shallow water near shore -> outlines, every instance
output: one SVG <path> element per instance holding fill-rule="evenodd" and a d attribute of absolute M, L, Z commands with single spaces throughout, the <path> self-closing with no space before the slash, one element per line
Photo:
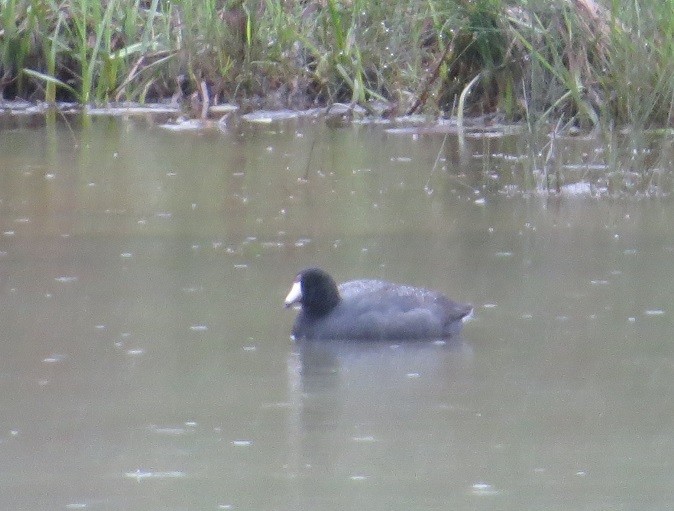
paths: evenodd
<path fill-rule="evenodd" d="M 535 160 L 543 160 L 521 129 L 475 133 L 462 140 L 451 130 L 389 125 L 354 125 L 332 128 L 310 118 L 268 123 L 239 123 L 210 130 L 176 133 L 145 119 L 101 117 L 56 124 L 19 122 L 0 132 L 0 409 L 0 501 L 6 509 L 184 509 L 299 510 L 518 509 L 663 509 L 674 505 L 674 346 L 673 342 L 674 206 L 666 193 L 648 193 L 671 179 L 664 169 L 644 184 L 638 167 L 631 182 L 644 193 L 615 198 L 596 155 L 605 149 L 595 139 L 558 139 L 559 194 L 548 194 Z M 283 308 L 283 299 L 297 271 L 318 264 L 339 280 L 380 278 L 436 289 L 475 306 L 474 317 L 453 340 L 408 343 L 291 343 L 289 334 L 295 312 Z M 669 161 L 670 155 L 649 147 L 646 160 Z"/>

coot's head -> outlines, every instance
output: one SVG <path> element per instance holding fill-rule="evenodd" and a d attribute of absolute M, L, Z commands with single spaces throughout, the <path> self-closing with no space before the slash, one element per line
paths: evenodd
<path fill-rule="evenodd" d="M 328 313 L 339 304 L 340 298 L 336 283 L 330 275 L 321 269 L 315 268 L 303 270 L 297 275 L 290 291 L 285 300 L 285 306 L 289 307 L 296 304 L 300 304 L 305 313 L 316 316 L 321 316 Z"/>

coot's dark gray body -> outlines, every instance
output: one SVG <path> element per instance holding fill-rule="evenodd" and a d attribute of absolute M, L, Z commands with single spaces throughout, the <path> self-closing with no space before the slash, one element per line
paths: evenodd
<path fill-rule="evenodd" d="M 308 269 L 299 274 L 286 300 L 286 306 L 300 303 L 301 307 L 291 333 L 296 340 L 303 339 L 315 340 L 324 339 L 399 340 L 440 339 L 448 337 L 459 332 L 463 321 L 472 311 L 472 306 L 455 302 L 440 293 L 426 289 L 376 280 L 357 280 L 344 283 L 337 287 L 333 279 L 325 272 L 319 269 Z"/>

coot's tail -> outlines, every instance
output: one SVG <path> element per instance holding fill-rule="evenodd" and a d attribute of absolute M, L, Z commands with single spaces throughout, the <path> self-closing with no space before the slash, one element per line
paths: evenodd
<path fill-rule="evenodd" d="M 458 334 L 461 330 L 463 323 L 473 317 L 473 306 L 470 304 L 465 304 L 453 302 L 443 329 L 444 335 L 449 336 Z"/>

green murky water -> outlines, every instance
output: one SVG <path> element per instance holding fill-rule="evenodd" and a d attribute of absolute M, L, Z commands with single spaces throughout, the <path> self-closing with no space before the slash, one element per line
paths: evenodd
<path fill-rule="evenodd" d="M 564 172 L 583 176 L 557 196 L 522 190 L 532 179 L 523 172 L 537 156 L 520 133 L 460 140 L 437 133 L 360 125 L 331 130 L 309 120 L 188 133 L 166 131 L 146 121 L 98 118 L 84 126 L 22 122 L 0 131 L 0 420 L 0 502 L 6 510 L 78 509 L 395 510 L 426 509 L 663 509 L 674 505 L 674 288 L 674 204 L 668 199 L 596 199 L 602 180 L 592 180 L 597 144 L 588 140 L 558 141 Z M 294 313 L 281 305 L 295 272 L 308 265 L 322 265 L 339 280 L 372 276 L 434 288 L 475 305 L 475 317 L 450 343 L 295 345 L 288 339 Z"/>

